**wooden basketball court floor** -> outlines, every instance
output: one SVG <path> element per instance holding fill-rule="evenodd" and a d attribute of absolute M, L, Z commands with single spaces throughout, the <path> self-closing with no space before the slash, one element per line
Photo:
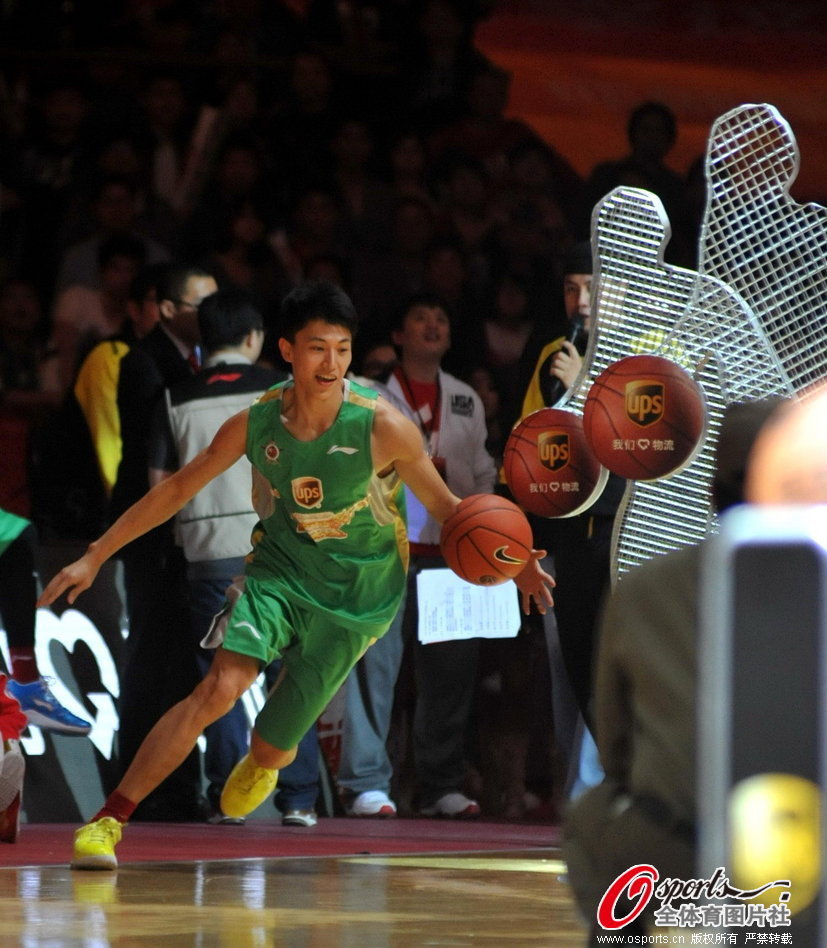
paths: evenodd
<path fill-rule="evenodd" d="M 73 946 L 200 946 L 314 948 L 413 948 L 420 946 L 583 946 L 587 935 L 563 876 L 558 829 L 555 825 L 401 819 L 382 821 L 323 817 L 314 828 L 286 828 L 274 821 L 254 821 L 240 827 L 193 824 L 136 823 L 128 827 L 118 848 L 119 867 L 116 872 L 70 871 L 68 863 L 74 826 L 67 824 L 22 825 L 18 843 L 0 845 L 0 945 L 33 948 Z"/>

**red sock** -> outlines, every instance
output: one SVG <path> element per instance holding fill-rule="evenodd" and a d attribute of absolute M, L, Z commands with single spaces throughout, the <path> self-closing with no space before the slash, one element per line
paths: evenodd
<path fill-rule="evenodd" d="M 104 817 L 110 817 L 115 819 L 122 824 L 126 824 L 137 806 L 137 805 L 117 791 L 113 791 L 107 798 L 103 807 L 91 818 L 89 822 L 94 822 Z"/>
<path fill-rule="evenodd" d="M 40 676 L 35 656 L 34 647 L 24 647 L 12 646 L 9 650 L 12 668 L 11 677 L 20 684 L 27 684 L 37 680 Z"/>

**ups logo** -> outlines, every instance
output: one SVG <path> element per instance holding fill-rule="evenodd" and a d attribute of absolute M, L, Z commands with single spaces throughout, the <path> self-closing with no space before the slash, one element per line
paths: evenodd
<path fill-rule="evenodd" d="M 557 471 L 563 468 L 569 463 L 571 456 L 571 449 L 569 435 L 565 432 L 556 432 L 552 431 L 540 434 L 537 442 L 538 456 L 541 463 L 548 469 L 552 471 Z"/>
<path fill-rule="evenodd" d="M 323 499 L 323 491 L 322 482 L 317 477 L 303 477 L 292 480 L 291 484 L 293 497 L 297 504 L 308 509 L 321 507 Z"/>
<path fill-rule="evenodd" d="M 664 409 L 664 385 L 660 382 L 649 380 L 638 380 L 625 384 L 625 412 L 630 421 L 642 427 L 646 427 L 662 420 Z"/>

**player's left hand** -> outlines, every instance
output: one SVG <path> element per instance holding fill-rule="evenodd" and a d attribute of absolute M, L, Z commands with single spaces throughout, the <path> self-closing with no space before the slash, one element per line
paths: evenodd
<path fill-rule="evenodd" d="M 556 584 L 554 578 L 540 566 L 540 562 L 547 554 L 546 550 L 532 550 L 529 561 L 515 579 L 515 583 L 520 591 L 523 611 L 526 615 L 530 614 L 532 601 L 541 614 L 545 614 L 548 608 L 553 606 L 553 597 L 551 591 Z"/>

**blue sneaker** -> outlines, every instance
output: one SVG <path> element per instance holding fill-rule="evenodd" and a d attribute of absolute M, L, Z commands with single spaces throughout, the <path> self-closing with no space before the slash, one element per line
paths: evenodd
<path fill-rule="evenodd" d="M 7 693 L 18 701 L 30 724 L 39 727 L 45 731 L 69 735 L 86 736 L 91 730 L 92 724 L 74 715 L 60 704 L 51 692 L 47 679 L 42 677 L 33 682 L 22 684 L 10 678 L 6 684 Z"/>

